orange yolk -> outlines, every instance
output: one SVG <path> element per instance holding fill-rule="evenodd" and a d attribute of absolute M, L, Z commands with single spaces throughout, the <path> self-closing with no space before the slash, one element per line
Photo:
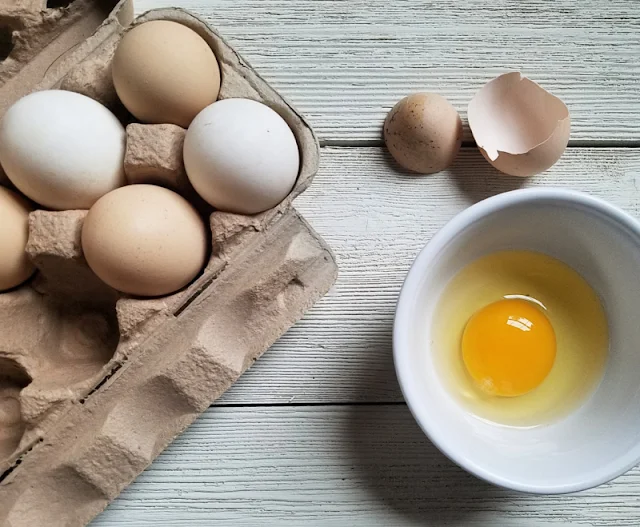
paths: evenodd
<path fill-rule="evenodd" d="M 532 302 L 520 299 L 504 299 L 488 305 L 476 312 L 469 320 L 464 330 L 462 341 L 462 354 L 467 371 L 480 388 L 488 394 L 507 397 L 519 396 L 528 392 L 540 385 L 552 369 L 556 353 L 556 341 L 554 329 L 543 311 Z"/>

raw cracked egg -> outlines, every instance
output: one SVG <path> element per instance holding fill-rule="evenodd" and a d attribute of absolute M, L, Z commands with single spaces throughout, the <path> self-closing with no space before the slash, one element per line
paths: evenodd
<path fill-rule="evenodd" d="M 490 395 L 512 397 L 525 394 L 538 387 L 545 379 L 552 369 L 556 353 L 556 339 L 554 330 L 542 307 L 537 305 L 534 301 L 520 298 L 503 298 L 479 309 L 468 321 L 462 335 L 461 348 L 463 360 L 468 373 L 479 388 Z"/>
<path fill-rule="evenodd" d="M 88 209 L 102 196 L 112 190 L 125 184 L 124 166 L 125 131 L 121 123 L 108 109 L 89 97 L 77 93 L 61 90 L 47 90 L 30 94 L 20 99 L 9 108 L 0 122 L 0 162 L 11 182 L 26 196 L 45 207 L 58 210 L 77 209 Z"/>
<path fill-rule="evenodd" d="M 478 91 L 468 106 L 468 122 L 474 138 L 484 157 L 497 169 L 509 175 L 525 177 L 532 176 L 548 169 L 558 161 L 568 144 L 570 132 L 570 115 L 567 107 L 561 100 L 518 72 L 512 72 L 500 76 L 488 83 Z"/>
<path fill-rule="evenodd" d="M 446 286 L 438 302 L 432 328 L 435 364 L 449 392 L 478 417 L 505 425 L 532 426 L 543 424 L 562 417 L 581 405 L 595 390 L 603 376 L 608 350 L 608 329 L 606 317 L 598 296 L 584 279 L 568 265 L 544 254 L 526 251 L 503 251 L 480 258 L 461 270 Z"/>

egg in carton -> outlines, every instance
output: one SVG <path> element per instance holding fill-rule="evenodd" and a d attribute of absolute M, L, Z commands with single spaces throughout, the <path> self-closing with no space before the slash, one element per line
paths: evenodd
<path fill-rule="evenodd" d="M 174 20 L 192 29 L 208 43 L 218 59 L 222 80 L 219 99 L 241 97 L 261 101 L 282 115 L 296 137 L 300 153 L 300 169 L 295 187 L 282 203 L 266 212 L 249 216 L 210 210 L 211 252 L 206 269 L 184 290 L 161 298 L 141 299 L 125 295 L 104 284 L 90 269 L 82 252 L 81 233 L 87 210 L 54 211 L 36 210 L 30 214 L 27 253 L 39 272 L 26 284 L 0 296 L 0 524 L 14 527 L 40 525 L 85 525 L 127 486 L 180 433 L 223 392 L 334 283 L 337 270 L 330 249 L 292 207 L 292 200 L 307 188 L 318 167 L 319 147 L 310 126 L 214 31 L 190 13 L 176 9 L 150 11 L 137 19 L 133 26 L 152 20 Z M 104 104 L 124 119 L 130 119 L 116 96 L 110 66 L 116 47 L 132 18 L 132 3 L 79 0 L 64 9 L 45 10 L 41 2 L 26 0 L 21 8 L 1 6 L 0 20 L 13 20 L 15 46 L 0 70 L 5 85 L 0 87 L 1 111 L 29 91 L 56 88 L 82 93 Z M 198 199 L 186 177 L 182 156 L 185 130 L 175 125 L 128 123 L 124 172 L 131 184 L 152 181 L 177 190 L 205 212 L 208 206 Z M 37 43 L 19 33 L 26 27 L 39 27 L 41 36 Z M 96 30 L 96 15 L 111 12 Z M 84 41 L 88 28 L 96 31 Z"/>

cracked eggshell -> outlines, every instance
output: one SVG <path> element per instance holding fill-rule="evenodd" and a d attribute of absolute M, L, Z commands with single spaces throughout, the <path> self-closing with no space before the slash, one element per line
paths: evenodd
<path fill-rule="evenodd" d="M 468 106 L 468 121 L 474 138 L 483 155 L 495 168 L 508 175 L 526 177 L 535 175 L 546 170 L 556 163 L 566 148 L 570 133 L 570 115 L 567 107 L 561 100 L 518 72 L 513 72 L 502 75 L 491 81 L 478 91 Z"/>

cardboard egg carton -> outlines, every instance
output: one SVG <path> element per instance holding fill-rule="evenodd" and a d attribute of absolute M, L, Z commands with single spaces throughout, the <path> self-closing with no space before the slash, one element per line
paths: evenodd
<path fill-rule="evenodd" d="M 117 43 L 133 18 L 130 1 L 77 0 L 66 8 L 44 10 L 44 0 L 23 0 L 21 4 L 0 0 L 0 25 L 11 21 L 15 45 L 0 67 L 0 115 L 20 96 L 33 90 L 59 88 L 80 92 L 102 102 L 128 123 L 125 171 L 130 182 L 156 182 L 181 192 L 208 215 L 212 233 L 211 256 L 204 272 L 188 288 L 167 297 L 148 299 L 131 298 L 108 287 L 93 274 L 83 257 L 80 235 L 86 211 L 34 211 L 30 216 L 27 252 L 39 271 L 29 283 L 0 296 L 0 526 L 84 526 L 124 489 L 179 434 L 222 393 L 334 283 L 337 269 L 329 248 L 292 207 L 291 201 L 309 185 L 318 167 L 319 147 L 310 126 L 214 31 L 188 12 L 175 9 L 150 11 L 133 23 L 159 19 L 175 20 L 195 30 L 209 43 L 218 58 L 222 75 L 220 98 L 245 97 L 262 101 L 280 113 L 293 130 L 300 148 L 301 167 L 296 187 L 278 207 L 251 217 L 210 210 L 195 194 L 185 175 L 181 154 L 185 131 L 175 125 L 147 125 L 135 123 L 118 101 L 111 80 L 110 65 Z M 32 27 L 40 28 L 35 41 Z"/>

